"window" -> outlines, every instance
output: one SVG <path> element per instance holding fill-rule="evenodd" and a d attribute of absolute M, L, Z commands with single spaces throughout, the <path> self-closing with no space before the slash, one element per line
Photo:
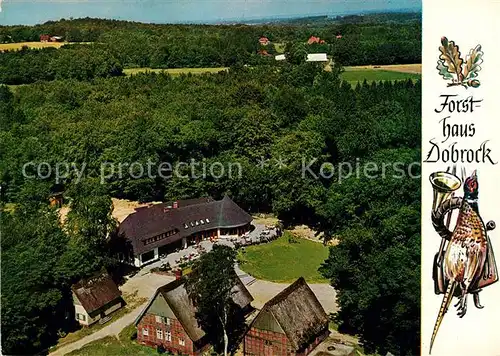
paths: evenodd
<path fill-rule="evenodd" d="M 84 314 L 76 313 L 76 320 L 86 321 L 84 320 L 86 320 L 86 316 Z"/>
<path fill-rule="evenodd" d="M 166 331 L 165 334 L 165 340 L 171 342 L 171 333 L 170 331 Z"/>
<path fill-rule="evenodd" d="M 142 335 L 145 336 L 149 336 L 149 333 L 147 328 L 143 328 L 142 331 Z"/>
<path fill-rule="evenodd" d="M 178 230 L 174 229 L 175 230 L 170 230 L 162 234 L 151 237 L 144 240 L 142 242 L 146 245 L 152 244 L 153 242 L 160 241 L 167 238 L 168 237 L 177 234 Z M 184 224 L 184 228 L 188 229 L 187 228 L 189 227 L 188 224 Z"/>
<path fill-rule="evenodd" d="M 171 319 L 167 317 L 165 318 L 166 324 L 167 325 L 171 325 Z"/>
<path fill-rule="evenodd" d="M 156 329 L 156 335 L 157 339 L 163 339 L 163 331 L 160 329 Z"/>
<path fill-rule="evenodd" d="M 162 316 L 156 315 L 155 316 L 156 323 L 164 323 L 164 318 Z"/>
<path fill-rule="evenodd" d="M 155 242 L 160 241 L 168 237 L 177 233 L 178 232 L 174 229 L 175 230 L 170 230 L 166 232 L 147 239 L 143 240 L 144 245 L 148 245 Z M 188 228 L 188 224 L 184 224 L 184 228 Z"/>
<path fill-rule="evenodd" d="M 180 338 L 179 339 L 179 345 L 184 346 L 185 346 L 185 340 Z"/>

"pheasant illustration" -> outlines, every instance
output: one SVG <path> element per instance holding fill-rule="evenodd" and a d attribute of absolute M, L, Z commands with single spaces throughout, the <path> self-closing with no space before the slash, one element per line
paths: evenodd
<path fill-rule="evenodd" d="M 432 335 L 429 353 L 431 352 L 434 341 L 443 318 L 448 309 L 454 295 L 458 292 L 459 301 L 456 305 L 460 317 L 465 316 L 467 309 L 467 294 L 473 293 L 475 305 L 480 308 L 477 288 L 482 277 L 486 263 L 489 242 L 486 231 L 487 230 L 479 214 L 478 205 L 478 191 L 479 187 L 476 170 L 464 181 L 464 196 L 460 206 L 456 225 L 446 249 L 443 262 L 445 278 L 448 282 Z"/>

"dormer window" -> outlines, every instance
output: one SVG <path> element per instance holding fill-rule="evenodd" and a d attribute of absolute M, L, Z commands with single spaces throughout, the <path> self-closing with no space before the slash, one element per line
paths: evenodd
<path fill-rule="evenodd" d="M 195 225 L 198 226 L 199 225 L 199 221 L 195 221 Z"/>
<path fill-rule="evenodd" d="M 191 227 L 194 227 L 195 226 L 193 222 L 190 223 Z"/>
<path fill-rule="evenodd" d="M 187 229 L 189 227 L 187 223 L 184 223 L 184 228 Z"/>
<path fill-rule="evenodd" d="M 209 223 L 211 221 L 207 218 L 205 219 L 206 223 Z"/>
<path fill-rule="evenodd" d="M 202 224 L 205 224 L 204 220 L 200 220 L 201 225 Z"/>

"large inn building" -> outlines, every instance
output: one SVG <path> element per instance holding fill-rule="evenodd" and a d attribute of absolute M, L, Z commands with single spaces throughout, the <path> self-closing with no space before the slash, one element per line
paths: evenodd
<path fill-rule="evenodd" d="M 252 217 L 242 209 L 227 196 L 218 201 L 211 198 L 203 198 L 177 201 L 170 203 L 157 204 L 138 208 L 120 224 L 118 233 L 129 241 L 133 258 L 133 264 L 139 268 L 144 264 L 158 259 L 161 255 L 170 253 L 179 248 L 183 248 L 209 238 L 216 239 L 224 235 L 241 235 L 249 230 Z"/>

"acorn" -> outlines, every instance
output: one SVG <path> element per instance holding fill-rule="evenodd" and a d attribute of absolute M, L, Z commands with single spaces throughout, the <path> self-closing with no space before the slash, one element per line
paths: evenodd
<path fill-rule="evenodd" d="M 469 79 L 467 83 L 470 87 L 476 88 L 480 86 L 480 81 L 476 79 Z"/>

